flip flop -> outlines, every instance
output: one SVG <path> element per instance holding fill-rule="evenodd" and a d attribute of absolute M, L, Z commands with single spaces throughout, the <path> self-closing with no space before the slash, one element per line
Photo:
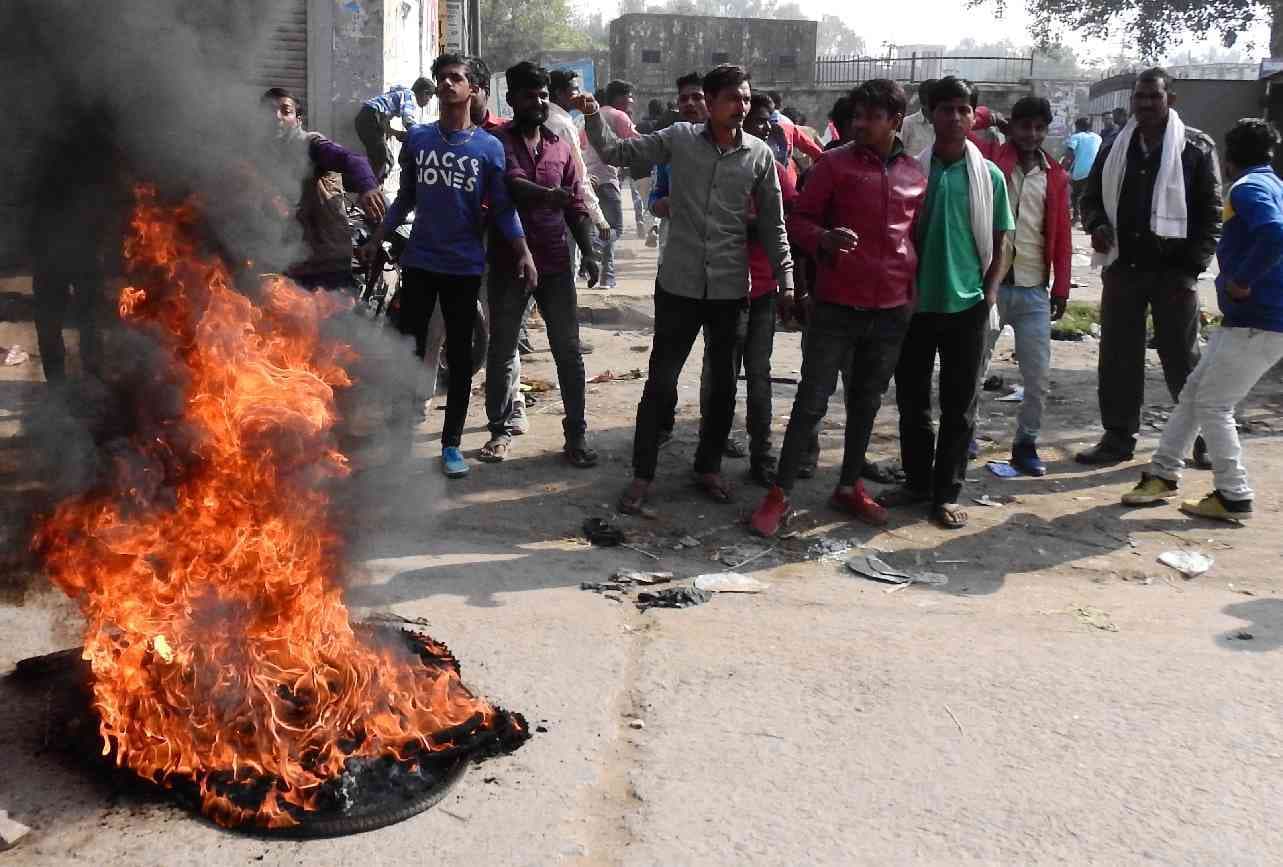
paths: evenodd
<path fill-rule="evenodd" d="M 712 483 L 706 476 L 696 474 L 693 479 L 695 486 L 711 500 L 716 503 L 723 504 L 731 502 L 732 498 L 732 486 L 719 476 L 712 476 L 718 480 Z"/>
<path fill-rule="evenodd" d="M 503 462 L 506 458 L 511 442 L 508 437 L 495 437 L 488 442 L 478 451 L 478 459 L 484 462 L 493 463 Z"/>
<path fill-rule="evenodd" d="M 945 529 L 960 529 L 967 525 L 969 518 L 966 512 L 960 505 L 956 504 L 941 504 L 936 506 L 933 511 L 932 517 L 939 526 Z"/>
<path fill-rule="evenodd" d="M 905 486 L 900 487 L 884 492 L 876 498 L 877 502 L 885 508 L 896 508 L 920 504 L 931 499 L 927 493 L 914 490 Z"/>

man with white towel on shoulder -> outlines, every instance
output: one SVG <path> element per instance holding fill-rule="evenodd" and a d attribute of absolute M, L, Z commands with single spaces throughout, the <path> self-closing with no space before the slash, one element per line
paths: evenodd
<path fill-rule="evenodd" d="M 1144 399 L 1147 310 L 1152 313 L 1157 348 L 1170 395 L 1175 401 L 1199 358 L 1199 299 L 1194 287 L 1214 254 L 1221 229 L 1221 178 L 1213 139 L 1201 131 L 1185 126 L 1173 106 L 1172 80 L 1164 69 L 1153 68 L 1139 74 L 1132 95 L 1132 117 L 1096 159 L 1082 203 L 1084 226 L 1093 238 L 1094 264 L 1104 269 L 1098 373 L 1098 396 L 1104 434 L 1097 446 L 1076 455 L 1077 462 L 1096 466 L 1132 460 Z M 1210 468 L 1201 436 L 1194 444 L 1194 466 Z"/>

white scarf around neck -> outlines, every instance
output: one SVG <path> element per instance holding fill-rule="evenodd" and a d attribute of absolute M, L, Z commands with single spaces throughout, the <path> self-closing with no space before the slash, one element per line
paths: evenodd
<path fill-rule="evenodd" d="M 1161 145 L 1160 166 L 1155 182 L 1151 209 L 1150 228 L 1156 236 L 1163 238 L 1185 239 L 1188 231 L 1188 215 L 1183 167 L 1181 158 L 1186 138 L 1186 128 L 1176 110 L 1169 110 L 1168 120 Z M 1118 258 L 1119 250 L 1117 237 L 1118 207 L 1130 144 L 1139 127 L 1133 117 L 1124 126 L 1115 139 L 1102 167 L 1101 180 L 1102 199 L 1109 223 L 1115 229 L 1115 243 L 1108 253 L 1094 253 L 1093 267 L 1108 267 Z"/>
<path fill-rule="evenodd" d="M 968 140 L 965 144 L 965 156 L 968 179 L 972 233 L 982 267 L 982 274 L 988 272 L 994 257 L 993 237 L 994 215 L 993 181 L 985 159 L 975 144 Z M 923 151 L 917 158 L 924 175 L 929 179 L 931 174 L 931 162 L 934 146 Z"/>

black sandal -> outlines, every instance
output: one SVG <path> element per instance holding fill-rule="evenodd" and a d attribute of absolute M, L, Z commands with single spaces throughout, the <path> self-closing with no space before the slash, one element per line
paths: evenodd
<path fill-rule="evenodd" d="M 568 447 L 564 448 L 564 455 L 569 463 L 574 467 L 583 469 L 596 466 L 599 460 L 599 454 L 594 450 L 586 446 Z"/>

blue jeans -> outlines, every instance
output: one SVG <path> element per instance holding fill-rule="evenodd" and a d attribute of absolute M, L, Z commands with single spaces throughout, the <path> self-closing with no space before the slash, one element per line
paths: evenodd
<path fill-rule="evenodd" d="M 1004 285 L 1000 288 L 996 322 L 991 318 L 982 361 L 980 379 L 985 379 L 996 342 L 1004 327 L 1011 324 L 1015 337 L 1015 352 L 1024 387 L 1024 399 L 1019 409 L 1015 443 L 1035 443 L 1040 433 L 1041 421 L 1049 386 L 1050 358 L 1050 301 L 1047 286 L 1023 287 Z M 976 399 L 978 405 L 979 390 Z"/>
<path fill-rule="evenodd" d="M 610 240 L 602 240 L 598 234 L 594 233 L 594 248 L 598 254 L 601 273 L 600 278 L 602 286 L 609 287 L 615 283 L 614 247 L 617 240 L 622 237 L 623 227 L 623 217 L 621 192 L 618 182 L 608 182 L 599 184 L 597 191 L 602 212 L 611 228 Z"/>

